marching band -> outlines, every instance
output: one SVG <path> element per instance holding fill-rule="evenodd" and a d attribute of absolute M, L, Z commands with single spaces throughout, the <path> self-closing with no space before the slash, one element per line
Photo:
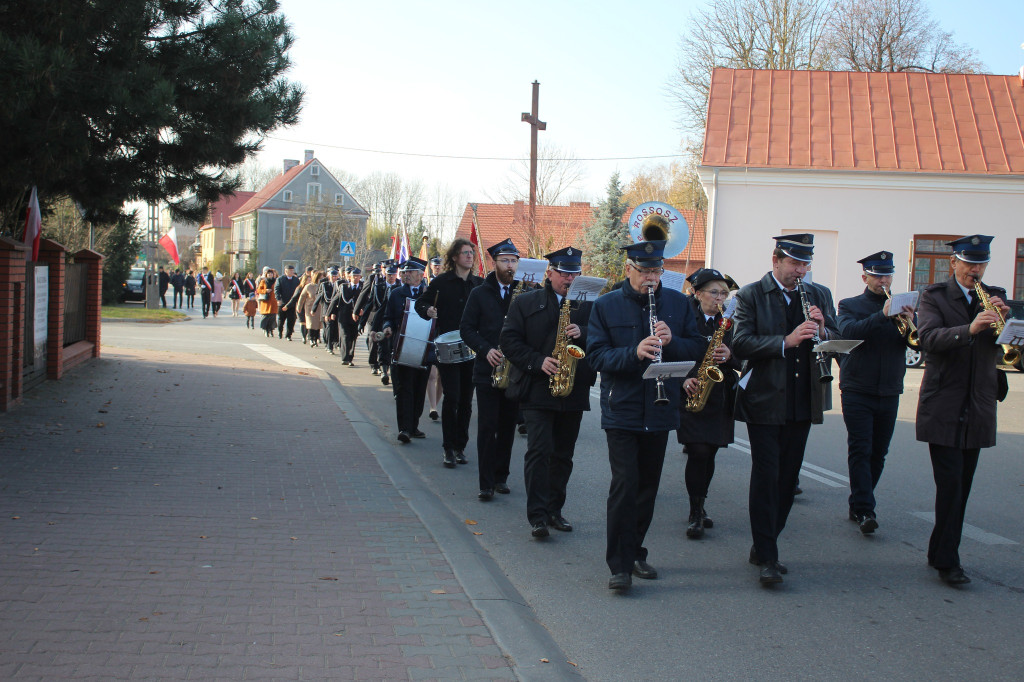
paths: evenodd
<path fill-rule="evenodd" d="M 534 539 L 574 530 L 563 514 L 583 412 L 590 409 L 590 392 L 600 374 L 601 428 L 605 431 L 611 478 L 607 504 L 606 557 L 614 592 L 630 589 L 633 577 L 656 579 L 643 539 L 652 521 L 670 432 L 674 431 L 686 457 L 685 484 L 689 507 L 685 536 L 697 540 L 715 525 L 705 509 L 719 449 L 733 443 L 735 421 L 745 422 L 751 451 L 748 507 L 752 545 L 748 556 L 763 586 L 777 585 L 789 571 L 779 558 L 779 540 L 791 509 L 809 433 L 832 406 L 833 359 L 838 359 L 842 412 L 848 434 L 849 516 L 864 536 L 879 529 L 875 493 L 892 438 L 905 371 L 905 347 L 921 348 L 926 361 L 917 414 L 917 439 L 928 444 L 936 485 L 935 522 L 926 559 L 947 585 L 968 584 L 958 552 L 967 500 L 981 449 L 996 444 L 996 403 L 1006 397 L 1006 376 L 996 368 L 1004 349 L 995 340 L 1009 312 L 1005 291 L 982 283 L 992 237 L 972 235 L 950 242 L 952 277 L 921 291 L 919 306 L 892 307 L 893 253 L 883 250 L 862 258 L 864 293 L 840 301 L 837 313 L 830 290 L 807 277 L 815 253 L 812 233 L 776 236 L 768 273 L 742 288 L 730 276 L 707 266 L 688 275 L 690 294 L 662 285 L 668 233 L 653 214 L 635 243 L 624 245 L 625 277 L 595 293 L 571 287 L 583 268 L 583 253 L 573 245 L 548 254 L 544 282 L 533 282 L 519 273 L 520 251 L 510 238 L 486 248 L 493 268 L 484 280 L 474 274 L 478 250 L 469 240 L 455 239 L 442 260 L 381 261 L 364 287 L 355 268 L 341 284 L 336 268 L 320 286 L 315 305 L 323 305 L 326 345 L 342 347 L 343 363 L 351 366 L 356 335 L 365 328 L 373 373 L 393 389 L 399 443 L 427 437 L 419 428 L 432 368 L 441 381 L 442 466 L 465 465 L 474 393 L 478 418 L 476 456 L 481 502 L 512 492 L 508 483 L 517 421 L 525 421 L 527 444 L 523 467 L 527 521 Z M 681 372 L 669 371 L 676 362 L 689 362 Z"/>

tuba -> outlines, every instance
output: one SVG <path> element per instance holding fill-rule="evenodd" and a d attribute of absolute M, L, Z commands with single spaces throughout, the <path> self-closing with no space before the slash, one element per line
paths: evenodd
<path fill-rule="evenodd" d="M 996 312 L 998 317 L 997 321 L 991 324 L 995 331 L 995 336 L 998 337 L 1002 332 L 1005 326 L 1005 321 L 1001 311 L 992 304 L 987 292 L 982 285 L 980 280 L 975 280 L 974 289 L 979 302 L 984 310 L 991 310 Z M 1015 365 L 1021 360 L 1021 353 L 1019 349 L 1009 345 L 1003 356 L 1003 363 L 1009 365 Z"/>
<path fill-rule="evenodd" d="M 500 390 L 504 390 L 508 388 L 510 377 L 511 363 L 503 356 L 501 361 L 492 371 L 491 382 L 493 387 Z M 520 281 L 519 286 L 515 288 L 509 300 L 509 309 L 517 298 L 526 288 L 526 281 Z M 500 353 L 500 345 L 498 349 Z"/>
<path fill-rule="evenodd" d="M 556 398 L 564 398 L 569 396 L 573 390 L 576 370 L 578 360 L 585 358 L 585 351 L 580 347 L 570 343 L 565 331 L 570 322 L 571 305 L 569 296 L 565 295 L 561 306 L 556 333 L 556 342 L 551 355 L 559 362 L 557 372 L 549 377 L 549 389 L 552 396 Z"/>

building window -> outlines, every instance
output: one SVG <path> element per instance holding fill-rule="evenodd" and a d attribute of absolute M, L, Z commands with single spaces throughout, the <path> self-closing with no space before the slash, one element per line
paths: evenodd
<path fill-rule="evenodd" d="M 1024 239 L 1017 239 L 1016 246 L 1016 253 L 1014 275 L 1013 298 L 1018 300 L 1024 298 Z"/>
<path fill-rule="evenodd" d="M 321 193 L 321 185 L 318 183 L 307 183 L 307 203 L 315 203 L 320 201 Z"/>
<path fill-rule="evenodd" d="M 319 166 L 315 165 L 314 165 L 312 166 L 311 167 L 311 176 L 316 177 L 320 176 L 319 175 Z"/>
<path fill-rule="evenodd" d="M 296 241 L 298 236 L 299 219 L 289 219 L 284 219 L 283 236 L 283 242 L 288 243 Z"/>
<path fill-rule="evenodd" d="M 288 266 L 293 266 L 297 271 L 298 267 L 298 261 L 294 260 L 282 260 L 282 268 L 280 272 L 281 274 L 285 273 Z"/>
<path fill-rule="evenodd" d="M 958 238 L 958 235 L 914 235 L 914 249 L 912 290 L 920 290 L 932 283 L 947 279 L 952 273 L 952 267 L 950 263 L 950 256 L 953 250 L 946 243 Z"/>
<path fill-rule="evenodd" d="M 344 206 L 344 193 L 337 193 L 335 196 L 334 206 Z"/>
<path fill-rule="evenodd" d="M 293 193 L 289 190 L 285 190 L 283 193 L 283 202 L 289 203 L 293 201 Z"/>

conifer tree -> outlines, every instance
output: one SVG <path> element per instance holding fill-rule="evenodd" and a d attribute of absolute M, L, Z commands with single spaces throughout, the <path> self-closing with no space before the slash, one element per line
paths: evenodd
<path fill-rule="evenodd" d="M 594 219 L 584 230 L 584 253 L 589 275 L 613 279 L 620 279 L 625 260 L 624 253 L 618 248 L 630 242 L 628 227 L 623 220 L 629 208 L 623 201 L 623 192 L 617 171 L 610 178 L 607 190 L 607 198 L 594 208 Z"/>

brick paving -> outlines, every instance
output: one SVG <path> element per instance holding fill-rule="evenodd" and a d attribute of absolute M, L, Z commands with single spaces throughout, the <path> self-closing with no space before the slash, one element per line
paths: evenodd
<path fill-rule="evenodd" d="M 104 349 L 104 357 L 26 395 L 25 402 L 0 418 L 0 679 L 276 679 L 403 680 L 516 679 L 514 671 L 459 584 L 439 548 L 330 397 L 320 379 L 305 371 L 233 359 L 229 366 L 194 355 Z"/>

